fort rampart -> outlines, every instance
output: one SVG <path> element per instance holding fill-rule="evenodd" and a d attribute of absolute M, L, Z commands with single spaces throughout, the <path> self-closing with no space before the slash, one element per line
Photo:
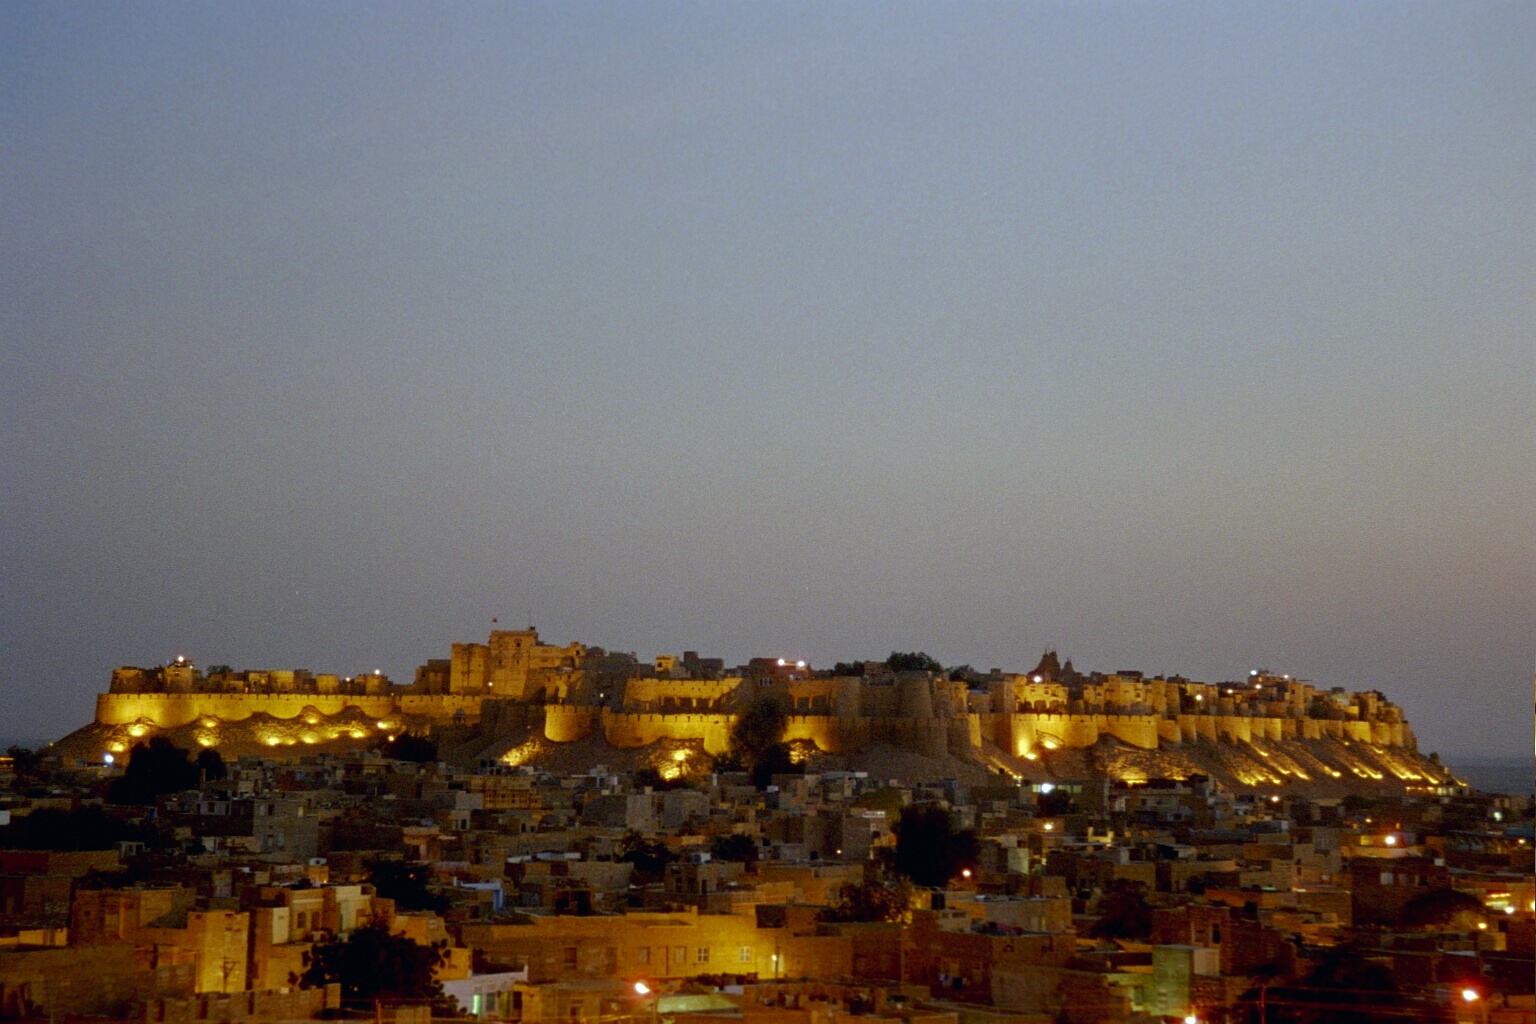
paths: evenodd
<path fill-rule="evenodd" d="M 458 716 L 473 722 L 479 718 L 481 698 L 472 696 L 415 694 L 385 695 L 293 693 L 241 694 L 191 692 L 187 693 L 110 693 L 97 696 L 96 722 L 106 725 L 125 725 L 146 721 L 161 729 L 173 729 L 208 718 L 234 723 L 262 713 L 278 719 L 293 719 L 311 710 L 327 717 L 341 715 L 351 707 L 374 719 L 397 715 L 452 722 Z"/>
<path fill-rule="evenodd" d="M 748 667 L 741 675 L 681 679 L 675 658 L 658 658 L 654 676 L 631 657 L 617 669 L 586 667 L 587 647 L 542 645 L 532 629 L 494 632 L 488 644 L 454 644 L 451 659 L 427 663 L 410 686 L 396 686 L 377 674 L 345 679 L 295 670 L 201 673 L 184 658 L 155 669 L 119 668 L 97 703 L 96 722 L 139 736 L 147 730 L 243 722 L 260 715 L 313 728 L 267 730 L 263 743 L 321 742 L 343 730 L 360 739 L 358 722 L 319 729 L 321 719 L 361 717 L 391 729 L 453 723 L 496 737 L 533 732 L 554 743 L 568 743 L 599 735 L 613 748 L 636 749 L 660 742 L 695 743 L 712 755 L 726 752 L 737 715 L 761 697 L 777 699 L 788 713 L 783 738 L 841 755 L 881 743 L 935 757 L 1038 756 L 1038 751 L 1090 747 L 1105 737 L 1142 750 L 1200 742 L 1281 744 L 1299 740 L 1340 740 L 1414 749 L 1416 740 L 1399 710 L 1377 692 L 1347 693 L 1255 670 L 1246 681 L 1211 684 L 1122 673 L 1086 678 L 1050 664 L 1027 676 L 997 672 L 967 680 L 940 672 L 874 670 L 865 675 L 813 675 L 802 666 Z"/>
<path fill-rule="evenodd" d="M 974 756 L 988 740 L 1007 753 L 1022 757 L 1042 749 L 1089 747 L 1105 735 L 1142 750 L 1199 741 L 1239 743 L 1335 739 L 1398 747 L 1414 747 L 1414 737 L 1406 722 L 1217 714 L 1144 715 L 1001 712 L 938 714 L 909 686 L 891 702 L 902 710 L 930 713 L 885 715 L 795 713 L 787 717 L 785 740 L 810 742 L 828 753 L 848 753 L 879 742 L 934 756 Z M 259 713 L 287 721 L 309 713 L 332 717 L 352 711 L 381 720 L 397 716 L 439 722 L 477 722 L 483 697 L 456 694 L 176 693 L 118 693 L 99 694 L 95 720 L 104 725 L 147 723 L 161 729 L 173 729 L 207 719 L 238 723 Z M 727 751 L 734 714 L 719 712 L 619 712 L 591 705 L 551 704 L 541 706 L 544 737 L 553 742 L 573 742 L 599 732 L 615 748 L 632 749 L 660 741 L 699 742 L 711 755 Z M 858 706 L 858 697 L 846 687 L 828 687 L 815 701 L 802 694 L 797 704 L 845 712 Z"/>

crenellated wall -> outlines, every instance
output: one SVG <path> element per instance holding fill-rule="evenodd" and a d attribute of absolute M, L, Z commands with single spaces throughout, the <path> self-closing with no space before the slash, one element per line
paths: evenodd
<path fill-rule="evenodd" d="M 793 709 L 786 723 L 785 740 L 814 743 L 823 752 L 843 754 L 880 742 L 931 756 L 979 757 L 989 743 L 1017 757 L 1057 748 L 1086 748 L 1107 736 L 1139 749 L 1198 742 L 1279 744 L 1295 740 L 1347 740 L 1416 750 L 1414 735 L 1397 708 L 1375 695 L 1352 695 L 1348 705 L 1329 695 L 1327 708 L 1337 717 L 1312 717 L 1302 706 L 1320 698 L 1316 690 L 1299 685 L 1283 693 L 1285 700 L 1245 701 L 1217 687 L 1115 676 L 1098 689 L 1113 700 L 1106 707 L 1075 699 L 1072 710 L 1011 710 L 1029 705 L 1025 698 L 1058 696 L 1059 685 L 1006 676 L 981 700 L 962 683 L 930 678 L 926 673 L 902 673 L 886 682 L 849 677 L 796 680 L 780 684 Z M 479 723 L 484 702 L 486 728 L 539 727 L 548 740 L 565 744 L 599 734 L 612 746 L 631 750 L 661 741 L 698 742 L 712 755 L 728 751 L 735 710 L 763 691 L 735 678 L 716 680 L 633 679 L 627 683 L 623 713 L 593 704 L 564 702 L 574 696 L 562 686 L 541 686 L 532 701 L 489 693 L 414 694 L 380 679 L 381 693 L 350 693 L 289 691 L 291 680 L 280 674 L 262 674 L 272 693 L 132 692 L 149 680 L 145 670 L 121 669 L 114 673 L 111 692 L 97 696 L 96 722 L 113 727 L 147 722 L 169 730 L 207 719 L 236 723 L 261 713 L 279 719 L 356 714 L 380 720 L 402 716 L 420 720 Z M 454 645 L 462 684 L 478 663 L 468 645 Z M 527 678 L 556 677 L 539 667 L 528 671 Z M 551 656 L 574 657 L 568 649 L 550 648 Z M 665 706 L 686 701 L 688 710 Z"/>
<path fill-rule="evenodd" d="M 668 702 L 683 704 L 696 704 L 700 710 L 712 710 L 738 689 L 742 681 L 739 677 L 714 680 L 696 680 L 644 677 L 628 679 L 624 684 L 624 704 L 627 709 L 638 705 L 648 707 Z"/>
<path fill-rule="evenodd" d="M 723 754 L 729 749 L 729 733 L 736 716 L 724 714 L 696 714 L 616 713 L 604 708 L 601 717 L 604 738 L 612 746 L 622 749 L 642 747 L 661 740 L 701 742 L 705 751 L 711 754 Z"/>
<path fill-rule="evenodd" d="M 206 717 L 228 722 L 245 720 L 258 713 L 281 719 L 294 719 L 309 709 L 326 716 L 340 715 L 352 707 L 369 717 L 383 719 L 397 714 L 447 721 L 462 711 L 465 719 L 473 722 L 479 718 L 481 698 L 469 696 L 412 694 L 382 695 L 297 693 L 289 694 L 159 693 L 144 694 L 112 693 L 97 695 L 96 722 L 106 725 L 121 725 L 146 720 L 160 728 L 173 729 Z"/>

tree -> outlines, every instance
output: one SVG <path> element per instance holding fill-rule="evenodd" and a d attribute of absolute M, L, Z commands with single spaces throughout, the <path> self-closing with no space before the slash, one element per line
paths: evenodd
<path fill-rule="evenodd" d="M 887 667 L 894 672 L 917 671 L 939 673 L 943 672 L 942 665 L 935 659 L 922 652 L 910 652 L 906 653 L 893 651 L 886 660 Z"/>
<path fill-rule="evenodd" d="M 1099 916 L 1090 929 L 1090 936 L 1117 939 L 1144 939 L 1150 937 L 1152 929 L 1152 910 L 1146 899 L 1144 886 L 1140 883 L 1117 881 L 1114 886 L 1099 902 Z"/>
<path fill-rule="evenodd" d="M 873 879 L 862 883 L 845 883 L 838 891 L 838 902 L 821 914 L 823 920 L 838 922 L 880 922 L 905 923 L 910 917 L 912 885 L 904 879 L 889 880 Z"/>
<path fill-rule="evenodd" d="M 1419 894 L 1405 904 L 1399 914 L 1399 927 L 1410 930 L 1454 928 L 1458 930 L 1473 930 L 1479 922 L 1486 922 L 1487 909 L 1482 902 L 1472 895 L 1447 887 L 1442 887 Z"/>
<path fill-rule="evenodd" d="M 652 766 L 645 766 L 636 770 L 632 776 L 632 783 L 636 790 L 642 790 L 648 786 L 655 792 L 662 792 L 685 788 L 690 788 L 689 781 L 680 774 L 672 779 L 664 778 L 658 769 Z"/>
<path fill-rule="evenodd" d="M 747 764 L 753 764 L 767 752 L 768 748 L 781 741 L 788 719 L 788 710 L 783 699 L 772 693 L 755 698 L 738 717 L 731 731 L 730 742 L 731 750 Z"/>
<path fill-rule="evenodd" d="M 39 752 L 17 745 L 12 745 L 6 751 L 6 755 L 11 759 L 13 772 L 19 777 L 26 777 L 39 769 L 42 757 Z"/>
<path fill-rule="evenodd" d="M 108 799 L 117 804 L 154 804 L 158 795 L 192 789 L 200 785 L 202 772 L 198 765 L 191 760 L 187 751 L 162 736 L 155 736 L 146 743 L 137 744 L 131 749 L 129 762 L 122 776 L 112 783 Z M 222 759 L 217 763 L 222 768 Z"/>
<path fill-rule="evenodd" d="M 200 750 L 194 761 L 196 767 L 202 780 L 211 781 L 227 778 L 227 766 L 222 756 L 217 750 L 210 748 Z"/>
<path fill-rule="evenodd" d="M 1056 789 L 1049 793 L 1039 794 L 1036 803 L 1037 816 L 1044 817 L 1056 817 L 1075 813 L 1079 810 L 1077 804 L 1072 794 L 1060 789 Z"/>
<path fill-rule="evenodd" d="M 751 770 L 751 782 L 757 789 L 764 790 L 771 784 L 773 775 L 804 775 L 805 766 L 793 760 L 790 746 L 782 741 L 770 745 L 753 764 Z"/>
<path fill-rule="evenodd" d="M 757 844 L 751 837 L 740 834 L 715 836 L 710 842 L 710 852 L 713 860 L 753 863 L 759 859 L 759 850 Z"/>
<path fill-rule="evenodd" d="M 731 749 L 728 757 L 716 759 L 716 770 L 746 770 L 751 772 L 753 784 L 760 789 L 766 788 L 773 774 L 803 773 L 804 768 L 793 763 L 788 745 L 782 741 L 788 718 L 788 710 L 782 698 L 773 694 L 766 694 L 753 700 L 737 719 L 731 730 Z"/>
<path fill-rule="evenodd" d="M 11 825 L 0 831 L 0 846 L 11 849 L 68 851 L 111 850 L 121 841 L 138 841 L 150 846 L 159 846 L 158 837 L 150 827 L 129 824 L 108 816 L 100 806 L 85 806 L 71 812 L 53 808 L 41 808 L 13 819 Z"/>
<path fill-rule="evenodd" d="M 656 840 L 648 840 L 636 830 L 628 830 L 620 841 L 617 861 L 632 863 L 638 880 L 657 880 L 665 872 L 666 866 L 678 858 L 665 844 Z"/>
<path fill-rule="evenodd" d="M 1310 1013 L 1301 1015 L 1301 1019 L 1317 1024 L 1358 1024 L 1362 1022 L 1399 1020 L 1416 1014 L 1405 1013 L 1408 1001 L 1399 993 L 1390 968 L 1352 946 L 1336 946 L 1326 953 L 1306 977 L 1299 993 L 1281 993 L 1281 1002 L 1288 996 L 1307 1003 Z"/>
<path fill-rule="evenodd" d="M 433 876 L 431 867 L 424 863 L 382 859 L 369 862 L 369 880 L 374 886 L 379 896 L 393 900 L 399 909 L 409 911 L 439 911 L 447 909 L 449 900 L 428 888 Z"/>
<path fill-rule="evenodd" d="M 394 760 L 422 763 L 435 763 L 438 759 L 438 745 L 436 741 L 424 736 L 419 736 L 413 733 L 407 732 L 387 740 L 379 748 L 384 757 Z"/>
<path fill-rule="evenodd" d="M 442 988 L 433 978 L 434 969 L 444 962 L 445 942 L 424 946 L 404 936 L 392 935 L 384 922 L 376 922 L 353 931 L 346 940 L 335 940 L 315 945 L 304 957 L 305 971 L 297 980 L 305 986 L 316 987 L 335 982 L 340 982 L 343 998 L 353 1000 L 394 999 L 428 999 L 441 997 Z"/>
<path fill-rule="evenodd" d="M 919 886 L 941 887 L 965 868 L 975 865 L 980 846 L 973 830 L 956 830 L 948 810 L 939 804 L 922 804 L 905 808 L 893 827 L 896 838 L 895 870 Z"/>
<path fill-rule="evenodd" d="M 717 755 L 713 758 L 713 771 L 721 774 L 748 771 L 748 765 L 737 752 L 729 750 L 721 754 Z"/>

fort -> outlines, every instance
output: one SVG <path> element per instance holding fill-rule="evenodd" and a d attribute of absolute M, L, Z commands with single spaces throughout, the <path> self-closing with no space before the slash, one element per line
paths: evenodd
<path fill-rule="evenodd" d="M 755 701 L 774 699 L 788 712 L 783 739 L 814 754 L 852 755 L 878 744 L 932 758 L 948 758 L 1015 772 L 1056 751 L 1084 750 L 1108 741 L 1133 751 L 1165 751 L 1201 744 L 1284 747 L 1310 741 L 1368 748 L 1386 756 L 1399 780 L 1433 778 L 1400 709 L 1379 693 L 1324 689 L 1286 675 L 1257 669 L 1239 681 L 1212 684 L 1129 671 L 1084 675 L 1049 651 L 1029 673 L 957 671 L 868 662 L 817 673 L 803 663 L 761 658 L 729 671 L 720 659 L 664 655 L 648 662 L 576 643 L 562 647 L 545 644 L 530 630 L 495 630 L 486 643 L 454 643 L 448 659 L 427 661 L 410 684 L 396 684 L 378 673 L 348 677 L 301 671 L 235 671 L 223 666 L 203 672 L 183 658 L 160 667 L 115 669 L 108 692 L 98 697 L 92 741 L 116 752 L 155 732 L 173 732 L 206 747 L 327 747 L 409 731 L 522 742 L 530 736 L 554 745 L 596 740 L 617 751 L 683 743 L 713 756 L 727 752 L 736 717 Z M 1381 757 L 1345 767 L 1360 777 L 1382 777 Z M 1339 765 L 1312 764 L 1313 773 L 1340 777 Z"/>

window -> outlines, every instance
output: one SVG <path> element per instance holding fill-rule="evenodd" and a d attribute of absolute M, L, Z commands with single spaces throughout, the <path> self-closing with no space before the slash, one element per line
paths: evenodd
<path fill-rule="evenodd" d="M 739 948 L 738 957 L 738 962 L 742 964 L 749 964 L 753 962 L 753 951 L 751 946 L 743 946 Z"/>
<path fill-rule="evenodd" d="M 707 964 L 709 961 L 709 951 L 708 947 L 697 947 L 695 959 L 695 964 Z"/>
<path fill-rule="evenodd" d="M 639 947 L 636 952 L 636 962 L 640 964 L 650 964 L 650 947 Z"/>
<path fill-rule="evenodd" d="M 295 920 L 295 930 L 300 933 L 307 933 L 308 919 L 307 913 L 303 911 L 299 911 L 296 915 Z"/>
<path fill-rule="evenodd" d="M 566 969 L 575 969 L 578 965 L 578 950 L 576 946 L 567 946 L 563 952 L 563 962 Z"/>
<path fill-rule="evenodd" d="M 1393 884 L 1393 873 L 1389 871 L 1384 871 L 1380 873 L 1380 884 L 1383 886 L 1389 886 Z"/>
<path fill-rule="evenodd" d="M 673 947 L 673 956 L 672 960 L 675 965 L 681 965 L 686 963 L 686 948 L 681 946 Z"/>

